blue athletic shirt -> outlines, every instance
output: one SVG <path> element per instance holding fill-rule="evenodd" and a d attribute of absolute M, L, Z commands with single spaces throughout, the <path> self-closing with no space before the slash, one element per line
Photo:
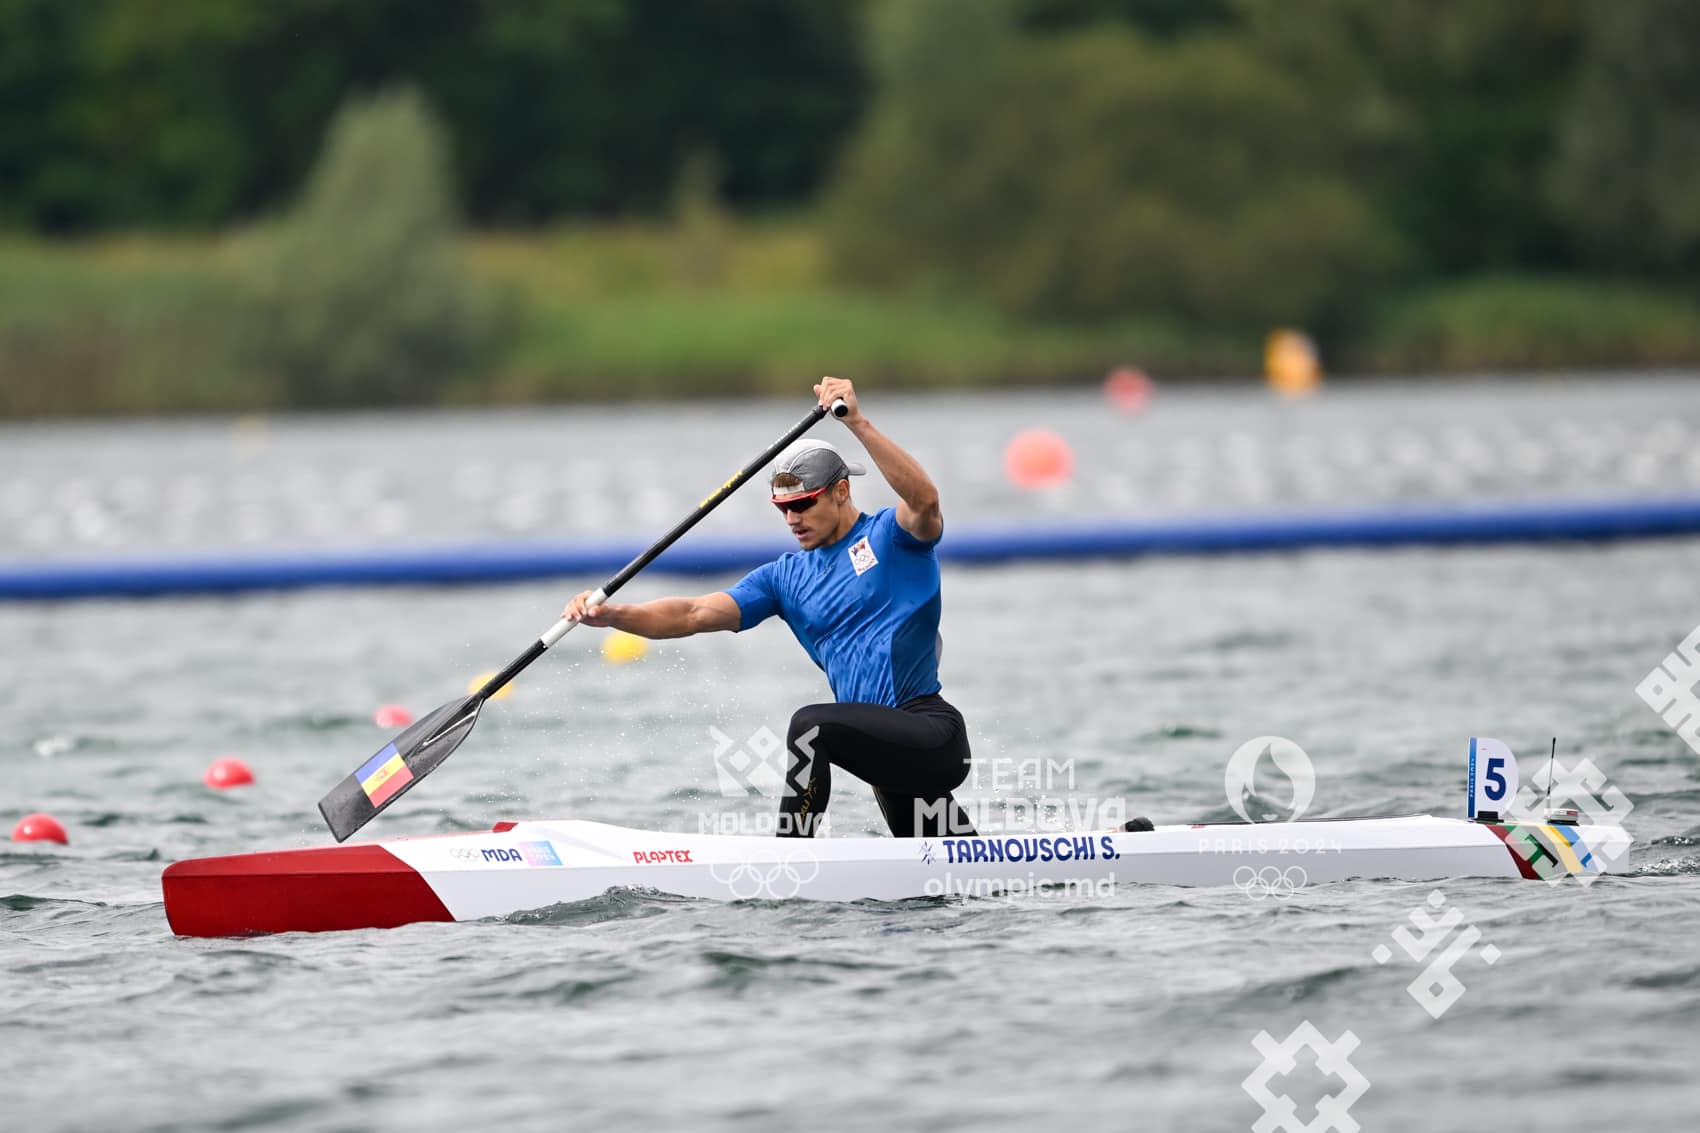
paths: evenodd
<path fill-rule="evenodd" d="M 914 698 L 938 692 L 938 629 L 941 609 L 940 578 L 934 543 L 923 543 L 901 528 L 891 507 L 871 515 L 863 514 L 841 540 L 810 550 L 793 551 L 754 570 L 727 591 L 741 609 L 740 631 L 749 629 L 777 613 L 789 626 L 812 660 L 825 671 L 836 701 L 898 706 Z"/>

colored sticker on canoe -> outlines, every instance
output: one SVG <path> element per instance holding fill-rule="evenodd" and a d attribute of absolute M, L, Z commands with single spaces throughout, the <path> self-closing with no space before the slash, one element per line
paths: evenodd
<path fill-rule="evenodd" d="M 1600 872 L 1600 867 L 1577 830 L 1559 825 L 1529 824 L 1489 824 L 1489 829 L 1505 843 L 1524 878 L 1550 881 L 1569 875 L 1580 875 Z"/>
<path fill-rule="evenodd" d="M 550 841 L 521 841 L 519 847 L 526 864 L 531 866 L 554 867 L 562 866 L 564 864 Z"/>
<path fill-rule="evenodd" d="M 380 807 L 414 778 L 412 771 L 403 760 L 395 746 L 392 742 L 361 766 L 354 774 L 373 807 Z"/>

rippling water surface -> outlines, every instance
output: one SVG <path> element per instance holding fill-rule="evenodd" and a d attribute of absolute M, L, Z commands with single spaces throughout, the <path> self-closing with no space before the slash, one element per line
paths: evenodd
<path fill-rule="evenodd" d="M 71 829 L 72 844 L 0 848 L 0 1049 L 6 1068 L 4 1127 L 36 1130 L 601 1128 L 1101 1128 L 1249 1129 L 1262 1111 L 1241 1086 L 1263 1060 L 1255 1036 L 1284 1039 L 1308 1019 L 1325 1040 L 1356 1036 L 1348 1059 L 1369 1085 L 1350 1113 L 1367 1128 L 1464 1128 L 1523 1112 L 1627 1129 L 1691 1125 L 1693 1052 L 1700 1028 L 1700 759 L 1636 696 L 1636 685 L 1700 620 L 1700 542 L 1605 547 L 1337 553 L 953 571 L 946 576 L 944 690 L 966 712 L 981 761 L 1043 757 L 1071 767 L 1073 796 L 1120 800 L 1160 822 L 1228 818 L 1222 774 L 1233 748 L 1257 734 L 1296 739 L 1316 764 L 1316 814 L 1459 812 L 1465 737 L 1497 734 L 1520 752 L 1589 756 L 1632 801 L 1635 874 L 1588 886 L 1457 880 L 1438 887 L 1482 939 L 1453 969 L 1467 990 L 1435 1021 L 1406 993 L 1421 965 L 1372 955 L 1436 886 L 1363 882 L 1306 889 L 1287 901 L 1165 888 L 884 904 L 711 903 L 629 892 L 498 921 L 319 936 L 193 942 L 168 934 L 158 873 L 179 858 L 327 842 L 313 803 L 386 736 L 369 716 L 384 701 L 428 709 L 520 651 L 583 580 L 495 589 L 332 591 L 207 600 L 0 607 L 0 819 L 49 810 Z M 564 816 L 683 831 L 723 812 L 756 818 L 765 804 L 718 794 L 710 728 L 746 738 L 825 690 L 781 625 L 655 647 L 639 665 L 604 665 L 593 630 L 576 633 L 521 678 L 450 762 L 373 825 L 384 835 L 477 829 L 498 818 Z M 733 465 L 792 416 L 765 404 L 734 441 L 717 425 L 692 461 Z M 80 426 L 76 444 L 112 437 L 141 469 L 175 460 L 182 438 Z M 1305 1055 L 1271 1087 L 1294 1098 L 1299 1122 L 1342 1082 Z M 460 443 L 486 455 L 529 441 L 526 422 L 458 417 Z M 400 461 L 395 440 L 335 418 L 326 450 Z M 832 802 L 839 835 L 879 829 L 868 792 L 847 778 Z M 1359 396 L 1333 419 L 1375 428 L 1419 402 L 1409 393 Z M 251 762 L 256 786 L 219 795 L 199 784 L 206 763 L 227 753 Z M 1625 395 L 1636 413 L 1665 397 L 1681 420 L 1693 398 L 1656 383 Z M 1033 403 L 1013 400 L 983 411 L 998 429 L 1034 423 Z M 724 583 L 640 577 L 635 598 Z M 43 440 L 30 476 L 76 458 Z M 1019 793 L 983 780 L 977 794 L 994 806 Z M 1538 386 L 1525 394 L 1532 418 L 1549 411 Z"/>

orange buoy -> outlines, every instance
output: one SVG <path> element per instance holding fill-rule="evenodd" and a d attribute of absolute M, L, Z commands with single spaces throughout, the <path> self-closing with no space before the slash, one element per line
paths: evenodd
<path fill-rule="evenodd" d="M 1265 367 L 1268 384 L 1278 394 L 1288 397 L 1301 397 L 1314 393 L 1322 382 L 1322 370 L 1315 345 L 1307 335 L 1295 330 L 1283 328 L 1271 332 L 1265 343 Z"/>

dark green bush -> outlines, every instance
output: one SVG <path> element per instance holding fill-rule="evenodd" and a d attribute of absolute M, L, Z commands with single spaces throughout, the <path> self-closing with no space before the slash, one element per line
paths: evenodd
<path fill-rule="evenodd" d="M 1384 305 L 1365 339 L 1351 350 L 1348 365 L 1370 371 L 1440 372 L 1692 365 L 1700 355 L 1700 304 L 1676 292 L 1594 279 L 1491 277 L 1426 289 Z"/>
<path fill-rule="evenodd" d="M 499 298 L 469 275 L 455 240 L 456 224 L 443 138 L 418 94 L 399 90 L 350 104 L 339 114 L 304 197 L 297 210 L 261 238 L 248 266 L 250 311 L 245 337 L 254 365 L 273 377 L 286 403 L 305 406 L 430 402 L 449 381 L 491 360 L 504 326 Z"/>

